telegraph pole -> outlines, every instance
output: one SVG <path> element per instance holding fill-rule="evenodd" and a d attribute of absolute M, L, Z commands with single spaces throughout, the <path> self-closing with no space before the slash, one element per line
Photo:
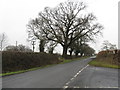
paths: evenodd
<path fill-rule="evenodd" d="M 16 48 L 17 46 L 17 40 L 16 42 Z"/>
<path fill-rule="evenodd" d="M 16 49 L 14 50 L 18 51 L 18 47 L 17 46 L 18 46 L 18 42 L 16 41 Z"/>

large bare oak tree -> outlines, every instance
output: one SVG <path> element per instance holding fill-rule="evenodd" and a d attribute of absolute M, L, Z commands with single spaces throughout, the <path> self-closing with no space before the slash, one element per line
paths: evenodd
<path fill-rule="evenodd" d="M 45 11 L 40 12 L 38 18 L 35 19 L 35 23 L 37 32 L 41 32 L 42 30 L 43 35 L 49 40 L 56 42 L 62 45 L 63 49 L 63 56 L 66 57 L 68 48 L 70 45 L 80 38 L 84 37 L 91 38 L 91 40 L 95 36 L 101 33 L 101 31 L 103 28 L 103 26 L 96 22 L 96 18 L 92 13 L 88 14 L 87 15 L 82 12 L 86 7 L 86 6 L 83 2 L 79 2 L 67 1 L 68 2 L 60 3 L 57 7 L 53 8 L 46 7 L 44 10 Z M 38 33 L 33 33 L 36 34 Z"/>

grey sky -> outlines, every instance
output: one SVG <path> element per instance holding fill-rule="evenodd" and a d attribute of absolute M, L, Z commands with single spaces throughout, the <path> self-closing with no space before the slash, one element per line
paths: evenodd
<path fill-rule="evenodd" d="M 53 7 L 57 6 L 60 2 L 63 2 L 67 0 L 1 0 L 0 3 L 0 33 L 5 32 L 7 35 L 9 40 L 9 44 L 14 45 L 17 40 L 19 45 L 20 44 L 29 45 L 26 40 L 27 38 L 26 24 L 27 24 L 29 20 L 38 16 L 38 13 L 44 9 L 44 7 Z M 103 33 L 103 37 L 100 37 L 96 39 L 96 44 L 92 44 L 90 45 L 96 49 L 96 50 L 100 50 L 101 42 L 102 44 L 103 40 L 108 40 L 112 43 L 117 45 L 118 47 L 118 1 L 120 0 L 77 0 L 80 1 L 84 1 L 84 3 L 88 6 L 85 11 L 88 12 L 92 12 L 97 18 L 99 23 L 101 23 L 104 27 Z M 56 51 L 60 51 L 62 50 L 57 48 Z"/>

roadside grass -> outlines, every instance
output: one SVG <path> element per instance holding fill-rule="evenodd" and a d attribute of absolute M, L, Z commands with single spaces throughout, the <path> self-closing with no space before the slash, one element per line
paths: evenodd
<path fill-rule="evenodd" d="M 110 57 L 106 57 L 108 58 L 103 58 L 101 59 L 97 58 L 93 60 L 90 62 L 89 61 L 89 65 L 100 67 L 112 68 L 116 69 L 120 69 L 120 66 L 114 63 L 112 62 L 114 62 L 112 58 Z"/>
<path fill-rule="evenodd" d="M 17 72 L 12 72 L 4 73 L 0 74 L 0 76 L 6 76 L 16 74 L 22 73 L 35 70 L 40 69 L 51 66 L 54 64 L 50 65 L 49 65 L 38 67 L 25 70 L 15 71 Z"/>
<path fill-rule="evenodd" d="M 81 57 L 70 59 L 58 58 L 62 61 L 64 61 L 59 64 L 62 64 L 72 62 L 78 60 L 80 60 L 88 58 L 86 55 L 85 57 Z"/>
<path fill-rule="evenodd" d="M 58 65 L 56 64 L 50 64 L 52 65 L 47 65 L 39 67 L 29 69 L 25 70 L 22 70 L 14 72 L 13 72 L 4 73 L 0 74 L 0 76 L 4 77 L 2 76 L 7 76 L 11 75 L 18 74 L 26 72 L 40 69 L 50 67 L 56 65 Z M 78 58 L 70 59 L 59 58 L 59 60 L 63 61 L 59 63 L 57 63 L 59 64 L 63 64 L 71 62 L 78 60 L 80 60 L 88 58 L 89 57 L 82 57 Z"/>
<path fill-rule="evenodd" d="M 106 63 L 102 62 L 95 60 L 97 61 L 92 61 L 88 64 L 99 67 L 106 67 L 111 68 L 120 69 L 120 66 L 111 64 Z"/>

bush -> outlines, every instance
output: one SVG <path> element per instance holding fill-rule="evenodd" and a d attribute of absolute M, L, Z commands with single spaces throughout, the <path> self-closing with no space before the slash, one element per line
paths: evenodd
<path fill-rule="evenodd" d="M 97 60 L 99 60 L 103 61 L 103 60 L 110 63 L 117 65 L 120 65 L 120 50 L 110 50 L 112 51 L 108 50 L 107 51 L 103 51 L 99 52 L 97 56 Z"/>
<path fill-rule="evenodd" d="M 57 55 L 49 54 L 45 53 L 41 53 L 25 52 L 9 52 L 5 51 L 3 52 L 2 53 L 2 71 L 3 73 L 16 71 L 29 69 L 32 68 L 43 66 L 50 64 L 55 64 L 60 62 L 60 60 L 59 60 Z"/>
<path fill-rule="evenodd" d="M 107 53 L 108 55 L 107 51 L 102 51 L 97 54 L 97 58 L 100 58 L 107 57 Z"/>
<path fill-rule="evenodd" d="M 120 50 L 118 50 L 118 57 L 120 57 Z"/>
<path fill-rule="evenodd" d="M 102 51 L 98 53 L 97 58 L 104 58 L 112 56 L 116 53 L 113 53 L 116 51 L 114 50 L 105 50 L 107 51 Z"/>
<path fill-rule="evenodd" d="M 118 61 L 120 65 L 120 49 L 118 52 Z"/>

